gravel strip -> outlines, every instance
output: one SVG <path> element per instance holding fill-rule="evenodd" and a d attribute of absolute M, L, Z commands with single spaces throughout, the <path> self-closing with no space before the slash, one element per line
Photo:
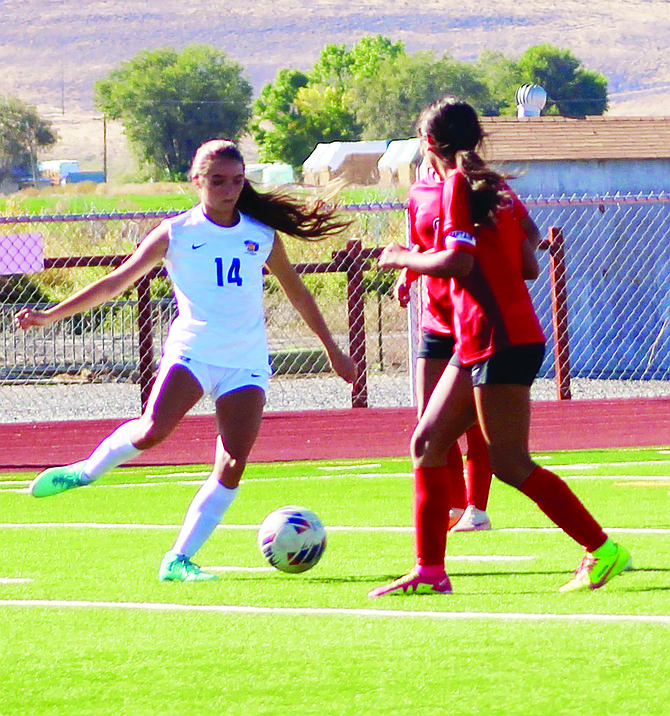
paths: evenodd
<path fill-rule="evenodd" d="M 0 422 L 13 423 L 116 418 L 130 418 L 138 415 L 140 408 L 139 386 L 128 383 L 79 383 L 70 381 L 65 383 L 10 385 L 0 386 Z M 316 410 L 351 408 L 350 388 L 337 377 L 322 375 L 305 377 L 275 377 L 271 381 L 268 393 L 266 411 Z M 573 399 L 594 399 L 670 397 L 670 381 L 613 381 L 573 379 L 571 386 Z M 368 402 L 371 407 L 408 407 L 412 404 L 408 376 L 391 376 L 374 374 L 368 378 Z M 532 389 L 532 399 L 537 400 L 556 400 L 556 388 L 554 380 L 538 379 Z M 192 410 L 192 414 L 207 414 L 213 411 L 212 401 L 205 398 Z"/>

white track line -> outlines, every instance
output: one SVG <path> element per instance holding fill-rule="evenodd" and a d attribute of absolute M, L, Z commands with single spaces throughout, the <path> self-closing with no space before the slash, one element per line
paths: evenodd
<path fill-rule="evenodd" d="M 20 584 L 32 582 L 35 580 L 28 578 L 12 578 L 0 577 L 0 584 Z"/>
<path fill-rule="evenodd" d="M 0 600 L 0 607 L 78 609 L 103 609 L 199 613 L 272 615 L 293 616 L 343 616 L 369 618 L 389 618 L 451 620 L 540 621 L 570 621 L 628 623 L 670 624 L 670 615 L 633 615 L 572 613 L 566 614 L 528 613 L 503 612 L 499 613 L 481 612 L 408 611 L 385 609 L 306 608 L 281 608 L 223 605 L 192 605 L 172 603 L 152 603 L 58 600 Z"/>

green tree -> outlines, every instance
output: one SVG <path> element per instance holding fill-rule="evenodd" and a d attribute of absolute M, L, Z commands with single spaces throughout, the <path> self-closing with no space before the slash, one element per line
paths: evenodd
<path fill-rule="evenodd" d="M 446 55 L 437 59 L 431 52 L 423 52 L 412 55 L 404 55 L 380 65 L 378 76 L 361 80 L 355 90 L 358 120 L 364 127 L 362 137 L 368 139 L 384 138 L 395 139 L 414 136 L 416 120 L 422 109 L 444 95 L 454 95 L 469 101 L 481 114 L 497 114 L 497 103 L 493 101 L 487 86 L 479 77 L 477 68 L 467 63 L 457 61 Z"/>
<path fill-rule="evenodd" d="M 607 81 L 602 74 L 582 68 L 581 63 L 569 50 L 558 48 L 548 44 L 543 44 L 528 48 L 517 62 L 522 81 L 541 85 L 547 91 L 548 99 L 546 114 L 556 114 L 567 117 L 582 118 L 589 114 L 602 115 L 608 107 L 607 90 Z"/>
<path fill-rule="evenodd" d="M 260 147 L 259 156 L 263 161 L 280 160 L 300 167 L 319 142 L 354 141 L 360 139 L 363 128 L 357 118 L 355 97 L 351 88 L 363 78 L 377 76 L 381 66 L 393 58 L 404 55 L 402 43 L 394 43 L 380 35 L 364 37 L 348 51 L 344 45 L 330 44 L 324 47 L 311 70 L 305 74 L 292 69 L 281 70 L 272 84 L 264 87 L 254 107 L 254 118 L 251 123 L 252 133 Z"/>
<path fill-rule="evenodd" d="M 308 85 L 308 76 L 294 69 L 281 69 L 273 82 L 264 86 L 254 105 L 254 114 L 250 126 L 251 134 L 259 146 L 259 160 L 263 162 L 283 161 L 298 166 L 310 153 L 314 145 L 313 138 L 304 131 L 305 123 L 296 104 L 296 97 L 300 89 Z"/>
<path fill-rule="evenodd" d="M 27 104 L 16 98 L 9 96 L 0 96 L 0 183 L 11 173 L 12 168 L 19 166 L 29 166 L 34 180 L 37 183 L 37 159 L 39 150 L 51 146 L 57 142 L 58 137 L 48 121 L 40 117 L 35 107 Z"/>
<path fill-rule="evenodd" d="M 121 120 L 129 140 L 140 159 L 147 163 L 156 177 L 166 176 L 175 179 L 184 178 L 195 150 L 204 141 L 218 137 L 236 140 L 244 129 L 251 113 L 252 87 L 243 77 L 241 67 L 222 53 L 208 46 L 192 45 L 179 52 L 171 48 L 142 51 L 129 61 L 122 63 L 95 86 L 95 101 L 97 108 L 111 118 Z"/>
<path fill-rule="evenodd" d="M 497 51 L 485 51 L 479 58 L 476 64 L 479 77 L 487 87 L 494 106 L 497 111 L 491 114 L 497 113 L 514 116 L 516 113 L 515 92 L 524 82 L 523 76 L 520 69 L 514 60 Z"/>

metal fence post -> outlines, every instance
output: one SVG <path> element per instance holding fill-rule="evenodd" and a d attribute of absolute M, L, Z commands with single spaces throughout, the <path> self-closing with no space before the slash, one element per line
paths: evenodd
<path fill-rule="evenodd" d="M 347 242 L 347 260 L 346 265 L 350 354 L 357 366 L 358 374 L 352 390 L 352 407 L 368 407 L 367 384 L 366 346 L 364 311 L 364 284 L 363 280 L 365 260 L 361 255 L 362 244 L 360 239 L 352 239 Z"/>
<path fill-rule="evenodd" d="M 561 227 L 549 227 L 549 257 L 554 348 L 554 358 L 557 392 L 558 400 L 571 400 L 569 334 L 568 325 L 567 280 L 564 239 Z"/>
<path fill-rule="evenodd" d="M 151 312 L 151 277 L 147 275 L 137 281 L 136 286 L 138 297 L 138 326 L 139 376 L 141 403 L 142 411 L 146 406 L 148 400 L 153 380 L 153 324 Z"/>

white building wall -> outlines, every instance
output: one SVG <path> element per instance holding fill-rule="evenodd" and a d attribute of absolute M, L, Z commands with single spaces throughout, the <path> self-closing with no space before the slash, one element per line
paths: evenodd
<path fill-rule="evenodd" d="M 515 192 L 522 196 L 552 196 L 636 194 L 650 194 L 670 193 L 670 158 L 656 160 L 606 160 L 572 161 L 506 162 L 497 164 L 504 172 L 517 176 L 511 183 Z"/>

